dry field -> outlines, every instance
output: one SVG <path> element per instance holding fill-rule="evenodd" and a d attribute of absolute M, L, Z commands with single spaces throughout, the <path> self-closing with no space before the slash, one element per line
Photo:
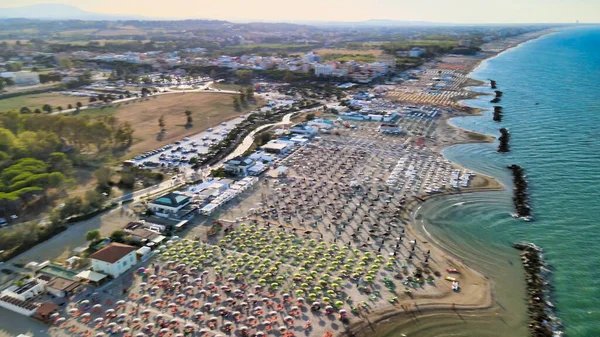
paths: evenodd
<path fill-rule="evenodd" d="M 27 107 L 33 111 L 38 108 L 41 109 L 44 104 L 50 104 L 56 112 L 56 107 L 60 106 L 64 109 L 67 109 L 68 104 L 72 104 L 74 108 L 79 100 L 85 106 L 89 100 L 84 97 L 80 97 L 68 96 L 57 93 L 43 93 L 41 94 L 36 94 L 26 95 L 5 99 L 0 100 L 0 112 L 11 110 L 19 110 L 23 107 Z"/>
<path fill-rule="evenodd" d="M 143 31 L 139 29 L 135 28 L 131 27 L 133 28 L 124 28 L 112 29 L 100 30 L 98 31 L 93 35 L 98 36 L 111 36 L 132 35 L 146 35 L 146 32 Z"/>
<path fill-rule="evenodd" d="M 243 114 L 257 107 L 253 105 L 241 112 L 235 111 L 232 99 L 233 95 L 225 94 L 193 92 L 189 93 L 160 95 L 127 103 L 116 104 L 114 107 L 94 109 L 82 112 L 82 115 L 92 115 L 99 116 L 105 114 L 113 114 L 120 122 L 129 121 L 135 129 L 134 138 L 134 143 L 125 156 L 129 157 L 133 154 L 138 154 L 173 142 L 202 131 Z M 192 110 L 193 125 L 187 128 L 185 110 Z M 163 115 L 165 119 L 166 133 L 161 136 L 158 120 Z"/>

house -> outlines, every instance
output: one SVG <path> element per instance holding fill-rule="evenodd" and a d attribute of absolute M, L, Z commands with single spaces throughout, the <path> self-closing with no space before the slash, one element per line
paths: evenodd
<path fill-rule="evenodd" d="M 224 163 L 223 167 L 225 171 L 230 172 L 236 175 L 247 176 L 248 174 L 248 168 L 252 166 L 256 162 L 253 159 L 244 157 L 238 156 Z"/>
<path fill-rule="evenodd" d="M 101 273 L 112 276 L 114 278 L 116 278 L 124 273 L 137 263 L 136 252 L 137 248 L 132 246 L 118 243 L 110 243 L 110 244 L 94 253 L 89 256 L 91 263 L 92 270 Z"/>
<path fill-rule="evenodd" d="M 36 278 L 31 278 L 27 282 L 20 286 L 16 286 L 14 285 L 7 288 L 1 292 L 1 296 L 8 296 L 15 299 L 22 301 L 26 301 L 31 299 L 35 297 L 44 292 L 44 287 L 47 281 Z"/>
<path fill-rule="evenodd" d="M 39 306 L 30 302 L 21 300 L 8 295 L 0 295 L 0 307 L 1 307 L 26 316 L 31 316 L 35 313 Z"/>
<path fill-rule="evenodd" d="M 163 241 L 166 237 L 159 233 L 142 227 L 140 223 L 140 227 L 128 230 L 124 230 L 131 236 L 132 241 L 139 242 L 144 244 L 148 244 L 152 243 L 154 245 L 158 244 Z"/>
<path fill-rule="evenodd" d="M 148 208 L 157 213 L 167 214 L 175 214 L 182 210 L 186 206 L 192 201 L 192 197 L 179 193 L 175 192 L 171 192 L 151 201 L 148 204 Z"/>

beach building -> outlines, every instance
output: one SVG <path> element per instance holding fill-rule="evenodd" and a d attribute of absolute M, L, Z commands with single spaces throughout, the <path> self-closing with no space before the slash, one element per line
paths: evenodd
<path fill-rule="evenodd" d="M 78 282 L 60 277 L 55 277 L 48 282 L 45 287 L 46 292 L 56 297 L 68 297 L 77 292 L 81 285 Z"/>
<path fill-rule="evenodd" d="M 27 301 L 23 301 L 8 295 L 0 295 L 0 307 L 1 307 L 26 316 L 31 316 L 37 311 L 38 305 L 32 303 Z"/>
<path fill-rule="evenodd" d="M 325 64 L 315 64 L 314 68 L 315 72 L 315 76 L 331 76 L 334 70 L 335 69 L 333 65 Z"/>
<path fill-rule="evenodd" d="M 334 124 L 332 120 L 322 119 L 323 118 L 318 118 L 307 122 L 307 125 L 318 129 L 324 129 L 329 130 L 333 128 Z"/>
<path fill-rule="evenodd" d="M 7 296 L 22 301 L 26 301 L 32 299 L 40 294 L 44 293 L 44 287 L 47 282 L 45 280 L 37 278 L 30 278 L 27 282 L 20 286 L 13 285 L 8 287 L 0 293 L 1 297 Z"/>
<path fill-rule="evenodd" d="M 256 161 L 248 157 L 243 157 L 239 156 L 225 162 L 223 166 L 224 170 L 240 176 L 248 176 L 248 170 Z"/>
<path fill-rule="evenodd" d="M 393 124 L 381 124 L 378 129 L 378 130 L 380 133 L 389 134 L 397 134 L 401 132 L 403 130 L 402 129 L 399 125 Z"/>
<path fill-rule="evenodd" d="M 179 212 L 191 202 L 192 198 L 186 195 L 180 193 L 172 192 L 155 199 L 148 203 L 148 208 L 155 212 L 158 216 L 159 215 L 165 216 L 171 214 L 175 214 Z"/>
<path fill-rule="evenodd" d="M 317 133 L 318 129 L 307 125 L 306 123 L 301 123 L 294 125 L 289 129 L 290 133 L 296 134 L 300 134 L 304 135 L 311 136 Z"/>
<path fill-rule="evenodd" d="M 266 144 L 261 147 L 262 150 L 268 153 L 281 154 L 285 154 L 289 152 L 293 149 L 294 145 L 294 143 L 292 142 L 286 141 L 279 139 L 275 139 L 277 140 L 272 140 L 270 141 Z"/>
<path fill-rule="evenodd" d="M 124 273 L 137 263 L 136 252 L 137 248 L 132 246 L 118 243 L 110 243 L 109 245 L 101 249 L 89 256 L 91 262 L 92 270 L 96 272 L 102 273 L 116 278 Z"/>

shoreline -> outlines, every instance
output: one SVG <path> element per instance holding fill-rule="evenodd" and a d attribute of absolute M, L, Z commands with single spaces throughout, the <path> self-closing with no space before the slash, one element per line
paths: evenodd
<path fill-rule="evenodd" d="M 471 87 L 483 86 L 486 82 L 468 77 L 468 81 L 461 86 L 461 90 L 466 91 L 468 95 L 458 100 L 464 112 L 459 114 L 445 117 L 440 126 L 452 129 L 464 137 L 447 144 L 436 144 L 433 149 L 441 154 L 443 148 L 454 145 L 478 143 L 493 143 L 497 137 L 485 134 L 478 133 L 456 126 L 450 122 L 451 118 L 470 116 L 482 116 L 483 109 L 470 107 L 461 103 L 465 100 L 475 99 L 480 96 L 491 95 L 487 93 L 467 89 Z M 451 261 L 460 263 L 461 267 L 465 268 L 484 279 L 486 283 L 486 299 L 465 305 L 458 305 L 441 302 L 417 304 L 419 298 L 414 298 L 414 305 L 418 307 L 419 318 L 434 314 L 458 314 L 458 311 L 463 312 L 475 311 L 480 312 L 493 308 L 495 300 L 493 281 L 477 271 L 467 266 L 459 257 L 451 256 Z M 376 331 L 375 325 L 394 318 L 411 318 L 409 321 L 392 323 L 397 326 L 408 322 L 412 322 L 412 317 L 417 318 L 414 312 L 407 310 L 401 302 L 394 306 L 389 306 L 373 311 L 357 322 L 351 322 L 345 331 L 337 336 L 369 336 Z M 411 200 L 405 211 L 409 218 L 406 227 L 410 233 L 421 240 L 425 239 L 412 227 L 416 225 L 411 219 L 424 202 L 446 196 L 480 192 L 505 190 L 506 186 L 494 178 L 476 172 L 478 177 L 495 182 L 497 186 L 477 188 L 470 188 L 466 190 L 446 192 L 422 197 L 423 203 L 416 199 Z M 481 59 L 475 62 L 466 70 L 467 76 L 473 73 L 483 62 L 530 41 L 535 40 L 543 36 L 554 33 L 555 28 L 534 33 L 526 38 L 517 42 L 511 43 L 505 48 L 497 52 L 493 52 Z M 445 250 L 439 244 L 425 241 L 444 256 L 453 255 Z M 479 140 L 469 139 L 471 135 L 483 138 Z M 451 162 L 453 166 L 463 168 L 458 164 Z"/>

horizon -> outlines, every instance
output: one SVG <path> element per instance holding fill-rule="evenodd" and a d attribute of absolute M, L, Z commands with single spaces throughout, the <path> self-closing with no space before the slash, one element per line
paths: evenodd
<path fill-rule="evenodd" d="M 600 3 L 589 0 L 572 0 L 567 3 L 555 1 L 533 0 L 526 3 L 487 3 L 477 0 L 458 0 L 451 3 L 441 0 L 431 0 L 426 3 L 413 3 L 383 0 L 374 5 L 368 6 L 357 0 L 329 0 L 322 2 L 315 0 L 304 1 L 301 6 L 294 6 L 292 11 L 283 7 L 280 1 L 266 0 L 257 5 L 237 0 L 231 0 L 226 3 L 216 3 L 203 0 L 176 0 L 166 3 L 156 1 L 149 6 L 149 1 L 133 0 L 125 2 L 113 0 L 3 0 L 2 8 L 16 8 L 44 4 L 59 4 L 73 6 L 81 10 L 95 14 L 137 16 L 155 20 L 174 20 L 199 19 L 237 21 L 296 22 L 326 22 L 397 21 L 457 24 L 537 24 L 600 23 Z M 529 13 L 536 13 L 534 19 Z M 198 15 L 189 15 L 195 11 Z"/>

